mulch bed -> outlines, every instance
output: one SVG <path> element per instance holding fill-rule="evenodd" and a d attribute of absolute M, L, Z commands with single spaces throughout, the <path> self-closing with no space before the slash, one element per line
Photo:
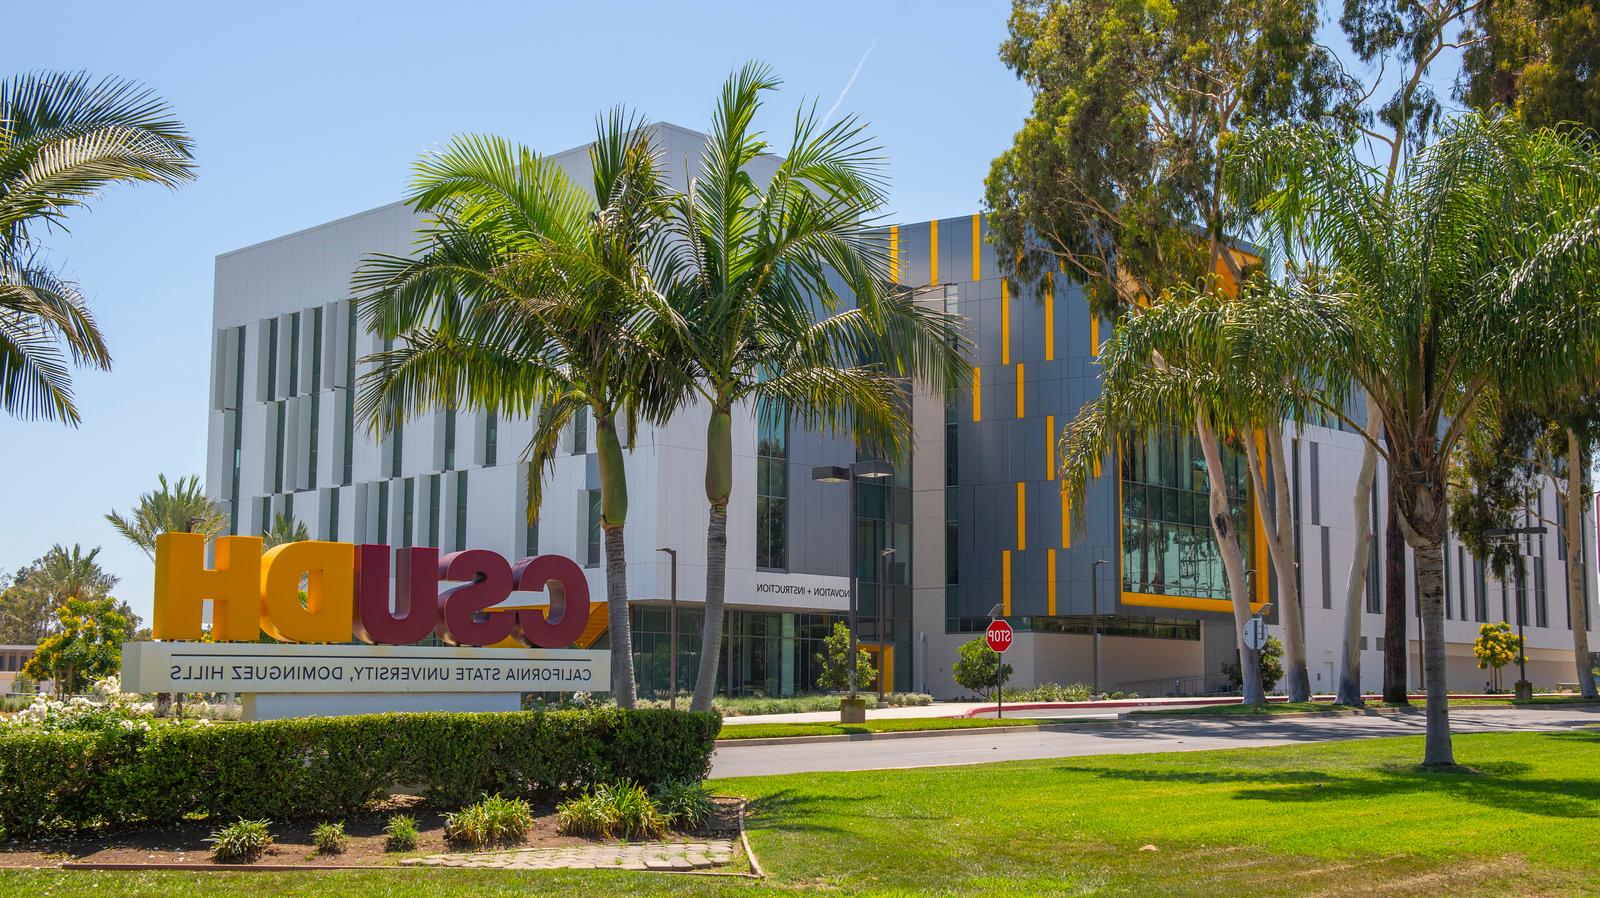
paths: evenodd
<path fill-rule="evenodd" d="M 275 844 L 257 861 L 258 865 L 307 867 L 394 866 L 405 858 L 455 851 L 470 852 L 445 842 L 445 812 L 408 796 L 396 796 L 373 810 L 344 817 L 347 850 L 337 855 L 319 855 L 312 841 L 312 830 L 319 821 L 271 822 L 270 830 Z M 64 863 L 80 863 L 154 866 L 191 865 L 197 868 L 232 866 L 213 864 L 207 837 L 230 821 L 204 820 L 165 827 L 96 832 L 28 841 L 0 842 L 0 868 L 58 867 Z M 519 845 L 494 847 L 554 848 L 597 844 L 594 840 L 558 834 L 555 806 L 535 806 L 535 825 L 527 840 Z M 707 837 L 738 837 L 738 800 L 718 798 L 716 816 L 698 833 L 669 832 L 666 841 L 691 841 Z M 416 851 L 400 853 L 386 851 L 384 829 L 390 815 L 403 812 L 414 816 L 420 834 Z"/>

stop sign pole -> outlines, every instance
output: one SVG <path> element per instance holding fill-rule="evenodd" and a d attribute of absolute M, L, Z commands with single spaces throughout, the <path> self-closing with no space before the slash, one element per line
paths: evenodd
<path fill-rule="evenodd" d="M 987 646 L 997 654 L 996 685 L 997 719 L 1003 718 L 1003 653 L 1012 645 L 1013 631 L 1009 623 L 996 615 L 986 630 L 985 639 Z"/>

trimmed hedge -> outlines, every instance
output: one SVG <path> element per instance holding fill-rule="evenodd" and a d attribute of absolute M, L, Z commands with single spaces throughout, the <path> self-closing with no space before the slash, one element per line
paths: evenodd
<path fill-rule="evenodd" d="M 719 715 L 610 708 L 589 711 L 395 714 L 285 720 L 203 726 L 155 726 L 146 731 L 16 733 L 0 736 L 0 831 L 16 837 L 95 826 L 170 823 L 189 817 L 289 819 L 338 816 L 361 810 L 397 787 L 419 792 L 435 803 L 457 807 L 488 793 L 545 802 L 580 793 L 597 784 L 629 779 L 651 789 L 673 781 L 704 779 L 721 721 Z"/>

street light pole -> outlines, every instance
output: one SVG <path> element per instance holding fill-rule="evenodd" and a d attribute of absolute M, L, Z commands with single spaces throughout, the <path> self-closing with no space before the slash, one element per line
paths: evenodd
<path fill-rule="evenodd" d="M 1098 624 L 1099 606 L 1098 602 L 1099 586 L 1099 569 L 1108 562 L 1103 559 L 1097 559 L 1091 563 L 1091 579 L 1092 583 L 1091 600 L 1092 676 L 1091 700 L 1100 693 L 1101 648 Z"/>
<path fill-rule="evenodd" d="M 1494 528 L 1483 531 L 1486 537 L 1508 539 L 1516 546 L 1515 569 L 1517 596 L 1517 628 L 1519 643 L 1519 680 L 1515 687 L 1518 697 L 1531 697 L 1531 687 L 1526 676 L 1526 646 L 1524 633 L 1526 610 L 1526 576 L 1523 564 L 1523 547 L 1522 537 L 1546 533 L 1545 526 L 1525 526 L 1514 528 Z M 1528 511 L 1524 510 L 1525 518 Z"/>
<path fill-rule="evenodd" d="M 885 609 L 888 593 L 888 559 L 894 555 L 896 550 L 890 547 L 885 547 L 880 551 L 879 566 L 879 577 L 877 603 L 878 619 L 877 625 L 879 646 L 878 661 L 878 690 L 877 704 L 880 709 L 884 706 L 885 688 L 885 667 L 889 642 L 884 633 L 886 624 Z M 887 541 L 887 531 L 885 537 Z"/>
<path fill-rule="evenodd" d="M 812 481 L 823 483 L 849 483 L 850 488 L 848 521 L 850 554 L 849 656 L 847 660 L 849 691 L 849 699 L 856 700 L 857 694 L 856 658 L 859 651 L 858 634 L 858 608 L 857 545 L 858 479 L 863 478 L 883 478 L 892 476 L 894 472 L 893 464 L 884 460 L 866 460 L 856 462 L 848 466 L 838 465 L 815 466 L 812 470 Z"/>
<path fill-rule="evenodd" d="M 678 643 L 677 633 L 678 627 L 677 551 L 672 548 L 662 547 L 657 551 L 668 554 L 670 561 L 670 610 L 669 633 L 670 677 L 670 694 L 669 703 L 672 710 L 676 710 L 676 697 L 678 693 L 678 659 L 677 655 Z"/>

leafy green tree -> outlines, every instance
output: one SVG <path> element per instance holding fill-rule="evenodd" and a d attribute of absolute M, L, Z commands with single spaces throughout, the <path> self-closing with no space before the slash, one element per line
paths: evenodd
<path fill-rule="evenodd" d="M 1562 127 L 1572 125 L 1600 132 L 1600 81 L 1593 76 L 1600 67 L 1600 11 L 1591 0 L 1494 0 L 1482 4 L 1470 30 L 1463 37 L 1463 99 L 1480 110 L 1504 105 L 1533 127 Z"/>
<path fill-rule="evenodd" d="M 1083 288 L 1093 316 L 1119 323 L 1149 305 L 1182 296 L 1229 292 L 1245 279 L 1243 260 L 1228 245 L 1245 233 L 1249 211 L 1231 203 L 1221 187 L 1219 159 L 1244 124 L 1304 120 L 1352 110 L 1353 98 L 1331 54 L 1316 41 L 1319 12 L 1316 0 L 1208 0 L 1171 4 L 1129 4 L 1113 0 L 1014 0 L 1002 60 L 1034 91 L 1034 107 L 1010 148 L 994 161 L 986 186 L 991 225 L 1002 262 L 1024 281 L 1040 282 L 1059 271 Z M 1224 396 L 1170 392 L 1205 449 L 1213 531 L 1224 566 L 1238 626 L 1251 614 L 1239 518 L 1227 500 L 1221 443 L 1246 447 L 1264 430 L 1265 456 L 1250 459 L 1257 481 L 1285 479 L 1280 419 L 1246 421 L 1233 433 L 1218 425 L 1253 406 L 1220 404 Z M 1100 446 L 1080 438 L 1069 460 L 1063 487 L 1076 494 L 1121 433 L 1163 429 L 1171 423 L 1152 405 L 1156 417 L 1112 420 Z M 1285 570 L 1296 554 L 1287 493 L 1258 491 L 1255 504 L 1276 563 Z M 1301 610 L 1295 577 L 1278 577 L 1280 608 L 1290 646 L 1292 692 L 1309 694 Z M 1264 701 L 1252 661 L 1244 657 L 1246 702 Z M 1175 378 L 1168 387 L 1194 383 L 1191 378 Z M 1081 418 L 1068 433 L 1082 431 Z"/>
<path fill-rule="evenodd" d="M 156 538 L 163 532 L 201 532 L 209 541 L 229 530 L 229 520 L 220 507 L 207 496 L 196 475 L 179 478 L 170 484 L 163 473 L 158 475 L 159 489 L 142 494 L 134 508 L 126 518 L 114 510 L 105 518 L 122 536 L 139 548 L 154 561 Z"/>
<path fill-rule="evenodd" d="M 660 358 L 672 316 L 656 287 L 665 244 L 663 220 L 668 196 L 649 129 L 619 109 L 600 119 L 590 155 L 592 194 L 548 158 L 494 136 L 460 136 L 418 162 L 409 201 L 427 220 L 417 256 L 369 255 L 353 278 L 363 321 L 391 347 L 370 356 L 360 395 L 361 413 L 382 430 L 432 408 L 483 409 L 506 416 L 535 415 L 537 424 L 529 452 L 529 518 L 538 519 L 544 473 L 554 465 L 562 431 L 584 409 L 594 425 L 600 478 L 613 690 L 621 707 L 633 707 L 636 695 L 627 600 L 624 531 L 628 502 L 621 430 L 630 446 L 639 420 L 660 421 L 679 403 L 683 387 Z"/>
<path fill-rule="evenodd" d="M 36 680 L 53 679 L 59 694 L 70 694 L 83 691 L 94 681 L 116 674 L 120 669 L 122 643 L 130 637 L 136 626 L 121 610 L 122 604 L 110 597 L 89 599 L 70 598 L 56 610 L 57 630 L 39 644 L 23 669 L 23 673 Z"/>
<path fill-rule="evenodd" d="M 72 393 L 71 367 L 80 364 L 108 371 L 111 355 L 79 285 L 47 261 L 38 237 L 49 229 L 65 229 L 68 213 L 86 206 L 112 184 L 150 182 L 172 186 L 193 178 L 192 141 L 165 103 L 139 83 L 116 78 L 93 79 L 85 73 L 34 72 L 0 80 L 0 407 L 8 414 L 28 419 L 59 420 L 75 426 L 80 418 Z"/>
<path fill-rule="evenodd" d="M 1442 545 L 1447 526 L 1447 462 L 1484 397 L 1520 391 L 1536 394 L 1579 377 L 1600 351 L 1600 306 L 1586 284 L 1600 258 L 1600 157 L 1588 146 L 1549 131 L 1531 132 L 1510 119 L 1469 116 L 1457 121 L 1391 185 L 1338 136 L 1316 127 L 1276 128 L 1247 136 L 1234 147 L 1226 171 L 1231 191 L 1261 212 L 1269 240 L 1290 259 L 1293 278 L 1242 292 L 1244 310 L 1220 346 L 1246 372 L 1258 364 L 1277 371 L 1294 359 L 1304 372 L 1297 400 L 1318 408 L 1362 437 L 1391 468 L 1403 537 L 1415 553 L 1428 701 L 1424 765 L 1438 769 L 1453 766 L 1448 717 L 1443 625 Z M 1363 391 L 1383 430 L 1365 427 L 1346 412 L 1356 390 Z"/>
<path fill-rule="evenodd" d="M 1479 635 L 1475 641 L 1473 649 L 1478 669 L 1491 671 L 1493 689 L 1501 689 L 1501 670 L 1506 666 L 1518 661 L 1522 652 L 1522 639 L 1514 633 L 1509 623 L 1502 621 L 1494 624 L 1486 623 L 1481 625 Z"/>
<path fill-rule="evenodd" d="M 952 388 L 970 375 L 955 317 L 916 303 L 912 294 L 891 284 L 886 238 L 871 226 L 884 202 L 883 156 L 854 117 L 827 126 L 813 111 L 797 114 L 787 150 L 764 185 L 753 169 L 770 148 L 753 124 L 764 94 L 780 84 L 767 67 L 752 62 L 725 82 L 696 177 L 672 202 L 673 252 L 669 296 L 686 329 L 674 355 L 693 374 L 693 395 L 710 406 L 705 487 L 710 506 L 705 617 L 692 708 L 709 710 L 718 679 L 726 580 L 727 510 L 733 488 L 732 420 L 735 408 L 752 405 L 760 416 L 833 431 L 847 431 L 891 457 L 910 442 L 908 386 L 912 380 Z"/>
<path fill-rule="evenodd" d="M 836 622 L 830 634 L 824 639 L 822 652 L 816 653 L 815 658 L 821 669 L 817 681 L 818 688 L 835 691 L 852 690 L 875 682 L 876 669 L 867 650 L 858 646 L 853 683 L 848 662 L 850 639 L 849 627 L 843 622 Z"/>
<path fill-rule="evenodd" d="M 1270 636 L 1259 653 L 1260 675 L 1263 690 L 1271 690 L 1282 678 L 1284 674 L 1283 662 L 1284 646 L 1276 636 Z M 1226 678 L 1231 689 L 1238 689 L 1242 687 L 1243 677 L 1237 662 L 1225 662 L 1220 667 L 1220 672 Z"/>
<path fill-rule="evenodd" d="M 58 544 L 16 573 L 11 586 L 0 592 L 0 641 L 16 644 L 37 644 L 53 631 L 57 621 L 57 609 L 71 598 L 95 600 L 102 598 L 117 584 L 118 578 L 103 569 L 97 561 L 98 547 L 85 552 L 77 543 L 69 549 Z M 125 615 L 133 615 L 124 603 L 121 607 Z"/>
<path fill-rule="evenodd" d="M 956 684 L 975 693 L 982 694 L 999 690 L 1012 674 L 1014 669 L 1008 664 L 1001 664 L 1001 655 L 988 648 L 985 639 L 979 638 L 961 644 L 958 649 L 958 656 L 951 669 L 952 676 Z"/>

